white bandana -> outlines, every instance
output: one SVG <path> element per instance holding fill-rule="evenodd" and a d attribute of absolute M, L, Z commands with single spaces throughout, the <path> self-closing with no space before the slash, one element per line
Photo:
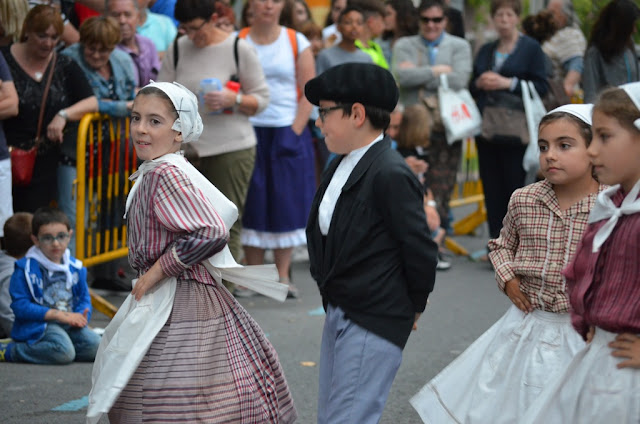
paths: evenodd
<path fill-rule="evenodd" d="M 163 91 L 171 100 L 179 116 L 172 126 L 172 129 L 181 133 L 183 138 L 183 143 L 186 143 L 198 140 L 203 130 L 203 123 L 198 111 L 198 102 L 196 97 L 192 92 L 182 85 L 176 82 L 171 83 L 167 82 L 153 82 L 144 87 L 154 87 Z"/>
<path fill-rule="evenodd" d="M 547 113 L 547 115 L 557 112 L 563 112 L 568 113 L 576 117 L 591 126 L 592 124 L 592 114 L 593 104 L 567 104 L 554 109 Z"/>
<path fill-rule="evenodd" d="M 40 265 L 50 272 L 64 272 L 66 276 L 66 286 L 67 290 L 71 289 L 73 282 L 71 271 L 69 266 L 70 264 L 70 253 L 69 249 L 66 249 L 63 255 L 61 264 L 57 264 L 53 262 L 45 256 L 41 249 L 36 246 L 30 247 L 25 256 L 27 258 L 36 260 Z"/>
<path fill-rule="evenodd" d="M 592 223 L 607 219 L 609 220 L 597 231 L 593 241 L 592 252 L 597 252 L 611 234 L 617 223 L 621 215 L 628 215 L 640 212 L 640 199 L 637 199 L 640 188 L 640 179 L 630 191 L 624 199 L 619 208 L 617 208 L 611 199 L 619 189 L 620 184 L 613 186 L 599 193 L 595 204 L 590 213 L 588 222 Z"/>
<path fill-rule="evenodd" d="M 630 83 L 618 86 L 623 89 L 631 99 L 634 104 L 639 111 L 640 109 L 640 82 L 633 82 L 635 83 Z M 640 117 L 634 121 L 634 126 L 640 131 Z"/>

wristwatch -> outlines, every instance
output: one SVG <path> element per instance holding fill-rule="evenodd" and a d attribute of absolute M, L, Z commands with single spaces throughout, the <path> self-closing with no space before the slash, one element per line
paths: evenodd
<path fill-rule="evenodd" d="M 63 119 L 68 120 L 68 115 L 66 110 L 64 109 L 62 109 L 57 112 L 57 115 L 61 116 Z"/>
<path fill-rule="evenodd" d="M 241 95 L 243 94 L 239 93 L 236 95 L 235 104 L 237 105 L 241 105 L 243 96 Z"/>

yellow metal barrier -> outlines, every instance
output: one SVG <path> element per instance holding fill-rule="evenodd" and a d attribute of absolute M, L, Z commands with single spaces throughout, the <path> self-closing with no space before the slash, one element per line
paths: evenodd
<path fill-rule="evenodd" d="M 76 191 L 76 257 L 81 260 L 85 266 L 92 266 L 113 260 L 127 255 L 126 223 L 123 217 L 127 194 L 132 186 L 128 178 L 135 170 L 137 164 L 135 151 L 129 142 L 129 118 L 118 119 L 96 113 L 85 115 L 79 124 L 77 150 L 77 178 L 74 184 Z M 111 317 L 117 309 L 95 293 L 91 293 L 93 307 Z"/>
<path fill-rule="evenodd" d="M 477 151 L 474 139 L 469 138 L 462 141 L 463 145 L 461 168 L 458 174 L 458 181 L 453 194 L 450 204 L 450 208 L 454 208 L 474 204 L 478 205 L 476 210 L 452 224 L 454 234 L 459 235 L 466 235 L 474 232 L 476 228 L 484 223 L 487 218 L 482 183 L 479 176 L 479 169 Z M 466 249 L 450 237 L 445 237 L 445 246 L 454 253 L 467 256 L 469 253 Z"/>

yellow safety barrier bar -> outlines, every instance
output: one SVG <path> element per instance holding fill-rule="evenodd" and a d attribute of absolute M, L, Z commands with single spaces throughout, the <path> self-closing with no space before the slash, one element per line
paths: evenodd
<path fill-rule="evenodd" d="M 459 235 L 466 235 L 474 232 L 476 228 L 483 224 L 487 218 L 482 183 L 479 176 L 479 169 L 477 151 L 474 139 L 470 138 L 462 141 L 463 145 L 462 161 L 457 183 L 451 200 L 449 204 L 451 209 L 472 204 L 477 204 L 476 210 L 452 224 L 454 234 Z M 450 237 L 445 237 L 445 245 L 448 249 L 457 254 L 468 256 L 470 252 Z"/>
<path fill-rule="evenodd" d="M 92 266 L 113 260 L 127 255 L 126 223 L 123 217 L 127 196 L 132 184 L 127 178 L 135 171 L 137 163 L 135 151 L 129 142 L 129 118 L 118 119 L 97 113 L 85 115 L 79 124 L 77 150 L 77 178 L 74 184 L 76 191 L 76 257 L 82 261 L 85 266 Z M 98 310 L 112 317 L 117 309 L 104 299 L 92 292 L 92 304 Z"/>

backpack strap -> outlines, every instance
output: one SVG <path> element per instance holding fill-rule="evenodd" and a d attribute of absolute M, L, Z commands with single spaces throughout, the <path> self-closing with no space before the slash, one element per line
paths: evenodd
<path fill-rule="evenodd" d="M 287 27 L 286 29 L 289 40 L 293 51 L 294 63 L 294 72 L 297 76 L 297 68 L 296 70 L 297 64 L 298 52 L 297 33 L 295 30 Z M 296 79 L 296 84 L 297 98 L 299 101 L 302 96 L 302 92 L 297 82 L 297 78 Z"/>
<path fill-rule="evenodd" d="M 173 56 L 174 72 L 177 68 L 179 54 L 178 39 L 180 38 L 180 34 L 174 39 L 173 46 Z"/>
<path fill-rule="evenodd" d="M 230 81 L 239 82 L 239 61 L 238 46 L 240 37 L 239 36 L 235 38 L 233 50 L 234 50 L 234 59 L 236 67 L 236 72 L 230 77 Z"/>
<path fill-rule="evenodd" d="M 238 38 L 240 38 L 245 39 L 249 33 L 251 28 L 249 27 L 244 27 L 246 28 L 242 28 L 238 33 Z"/>

